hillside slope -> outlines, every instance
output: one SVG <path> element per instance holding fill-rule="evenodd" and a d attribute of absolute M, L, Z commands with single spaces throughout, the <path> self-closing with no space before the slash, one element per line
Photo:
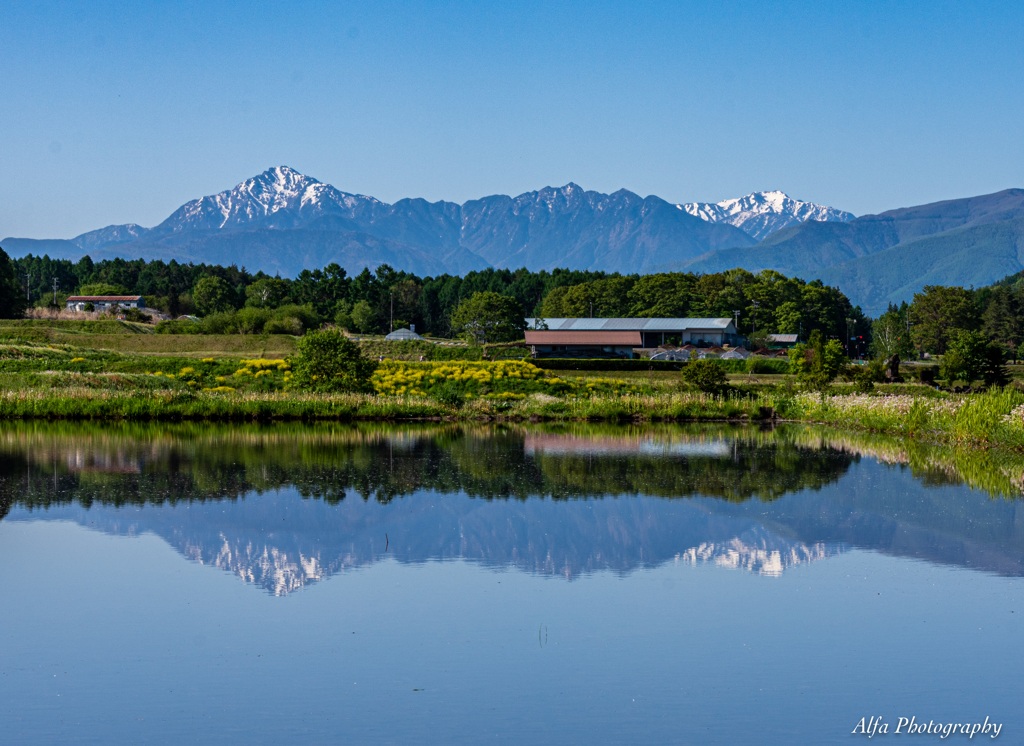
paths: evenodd
<path fill-rule="evenodd" d="M 830 285 L 839 285 L 848 296 L 870 314 L 882 313 L 890 302 L 897 303 L 909 299 L 926 285 L 983 286 L 1024 269 L 1024 216 L 1013 219 L 962 228 L 902 243 L 894 247 L 819 271 L 815 275 Z"/>
<path fill-rule="evenodd" d="M 868 309 L 884 309 L 887 303 L 906 300 L 926 284 L 986 285 L 1018 269 L 1019 220 L 1024 218 L 1024 189 L 1011 189 L 987 195 L 928 204 L 863 216 L 847 223 L 810 221 L 780 230 L 754 246 L 711 251 L 695 259 L 650 267 L 645 271 L 689 271 L 709 273 L 740 267 L 755 272 L 768 268 L 807 279 L 819 278 L 842 289 L 854 303 Z"/>

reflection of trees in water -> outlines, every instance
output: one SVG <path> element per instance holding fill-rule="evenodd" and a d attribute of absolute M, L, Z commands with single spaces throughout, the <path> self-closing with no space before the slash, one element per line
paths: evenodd
<path fill-rule="evenodd" d="M 725 458 L 705 457 L 677 458 L 621 455 L 597 458 L 585 456 L 541 455 L 538 460 L 549 484 L 561 487 L 567 495 L 640 494 L 663 497 L 704 496 L 739 502 L 751 499 L 772 500 L 801 489 L 817 489 L 836 482 L 847 470 L 854 457 L 828 450 L 802 447 L 781 438 L 769 441 L 738 436 L 731 442 L 731 455 Z"/>
<path fill-rule="evenodd" d="M 989 448 L 961 448 L 923 443 L 918 441 L 871 433 L 841 430 L 825 427 L 800 427 L 789 428 L 795 442 L 810 448 L 835 450 L 859 456 L 867 456 L 883 463 L 908 467 L 919 482 L 928 487 L 941 487 L 965 484 L 975 489 L 983 490 L 993 497 L 1018 498 L 1024 493 L 1024 457 L 1017 453 Z"/>
<path fill-rule="evenodd" d="M 887 463 L 906 465 L 928 486 L 966 482 L 999 495 L 1019 495 L 1024 481 L 1024 458 L 996 452 L 936 448 L 884 436 L 802 427 L 782 427 L 772 430 L 724 426 L 697 427 L 650 425 L 467 426 L 437 423 L 401 427 L 380 423 L 308 426 L 200 425 L 162 426 L 24 423 L 7 425 L 0 434 L 0 519 L 16 504 L 31 508 L 73 500 L 87 506 L 95 502 L 110 505 L 236 499 L 248 493 L 294 487 L 301 495 L 334 503 L 354 494 L 383 503 L 421 489 L 488 499 L 547 497 L 558 499 L 644 494 L 669 498 L 702 495 L 733 502 L 774 499 L 801 489 L 817 489 L 835 482 L 863 454 Z"/>
<path fill-rule="evenodd" d="M 180 501 L 236 499 L 247 493 L 293 487 L 302 495 L 334 503 L 353 493 L 383 502 L 424 489 L 488 499 L 543 497 L 566 498 L 644 494 L 666 497 L 708 495 L 736 502 L 752 498 L 770 500 L 797 489 L 817 488 L 835 481 L 848 467 L 854 457 L 818 447 L 813 448 L 774 433 L 727 428 L 694 430 L 661 427 L 575 428 L 468 427 L 449 425 L 394 427 L 375 425 L 309 427 L 193 426 L 149 428 L 141 427 L 39 426 L 8 427 L 0 435 L 0 500 L 4 514 L 12 503 L 31 508 L 73 500 L 85 505 L 172 504 Z M 546 446 L 527 452 L 524 443 L 528 433 L 543 432 Z M 571 441 L 573 450 L 551 450 L 550 445 Z M 711 452 L 689 446 L 716 443 Z"/>

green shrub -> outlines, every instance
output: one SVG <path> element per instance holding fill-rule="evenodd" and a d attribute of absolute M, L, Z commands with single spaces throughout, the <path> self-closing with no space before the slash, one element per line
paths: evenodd
<path fill-rule="evenodd" d="M 278 323 L 277 327 L 283 331 L 268 332 L 300 335 L 309 330 L 317 328 L 320 324 L 320 320 L 311 304 L 300 305 L 290 304 L 279 307 L 274 312 L 274 320 Z M 284 331 L 288 329 L 292 331 Z"/>
<path fill-rule="evenodd" d="M 930 385 L 934 385 L 939 371 L 939 366 L 935 365 L 906 365 L 901 367 L 901 375 L 903 375 L 909 380 Z"/>
<path fill-rule="evenodd" d="M 235 324 L 239 333 L 246 334 L 260 334 L 264 332 L 264 328 L 271 319 L 273 315 L 270 310 L 263 308 L 250 306 L 239 310 L 235 315 Z"/>
<path fill-rule="evenodd" d="M 714 360 L 695 360 L 688 363 L 682 370 L 682 379 L 686 382 L 703 392 L 717 394 L 728 388 L 726 370 Z"/>
<path fill-rule="evenodd" d="M 366 359 L 357 345 L 349 340 L 337 328 L 307 333 L 298 343 L 298 354 L 293 367 L 292 388 L 302 391 L 327 392 L 358 391 L 372 391 L 370 379 L 377 366 L 376 362 Z"/>
<path fill-rule="evenodd" d="M 780 374 L 789 372 L 789 364 L 788 360 L 775 360 L 762 357 L 757 357 L 751 356 L 746 361 L 742 361 L 747 372 L 753 374 Z M 732 362 L 730 361 L 720 361 L 720 363 Z"/>
<path fill-rule="evenodd" d="M 884 382 L 885 380 L 885 367 L 882 361 L 877 359 L 869 361 L 866 365 L 853 365 L 849 366 L 848 377 L 855 383 L 855 390 L 861 393 L 868 393 L 874 390 L 874 384 Z"/>
<path fill-rule="evenodd" d="M 431 393 L 431 397 L 439 403 L 454 409 L 460 409 L 466 400 L 458 384 L 449 381 L 437 388 Z"/>
<path fill-rule="evenodd" d="M 792 370 L 796 373 L 799 381 L 809 387 L 821 391 L 825 391 L 843 368 L 846 360 L 845 353 L 838 340 L 826 340 L 819 329 L 812 332 L 808 342 L 799 344 L 790 350 L 789 355 Z"/>
<path fill-rule="evenodd" d="M 301 322 L 295 318 L 286 317 L 284 318 L 275 318 L 268 321 L 264 328 L 265 334 L 285 334 L 298 336 L 302 334 L 303 328 Z"/>

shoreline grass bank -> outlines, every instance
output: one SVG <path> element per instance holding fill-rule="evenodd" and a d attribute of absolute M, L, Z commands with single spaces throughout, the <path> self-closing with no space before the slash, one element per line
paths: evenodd
<path fill-rule="evenodd" d="M 0 391 L 0 420 L 27 419 L 159 421 L 198 420 L 224 421 L 365 420 L 405 421 L 427 420 L 476 421 L 693 421 L 772 420 L 776 415 L 770 397 L 720 398 L 697 393 L 609 396 L 568 399 L 539 394 L 519 399 L 473 399 L 460 406 L 446 405 L 424 396 L 360 394 L 303 394 L 291 392 L 254 392 L 250 393 L 158 390 L 127 393 L 80 388 L 67 388 L 58 390 Z"/>
<path fill-rule="evenodd" d="M 0 420 L 193 421 L 252 422 L 378 420 L 382 421 L 521 422 L 800 422 L 897 436 L 928 443 L 1007 448 L 1024 452 L 1024 391 L 1014 386 L 988 393 L 952 394 L 917 384 L 880 385 L 873 394 L 852 394 L 852 386 L 837 385 L 825 395 L 796 390 L 792 376 L 776 375 L 759 382 L 753 375 L 733 376 L 727 394 L 715 396 L 684 386 L 679 377 L 627 372 L 611 376 L 577 371 L 567 374 L 543 370 L 525 361 L 383 361 L 368 382 L 373 394 L 318 394 L 301 390 L 293 379 L 290 358 L 241 359 L 225 355 L 203 358 L 124 354 L 69 345 L 0 344 Z"/>
<path fill-rule="evenodd" d="M 1024 393 L 1016 389 L 946 397 L 903 394 L 888 395 L 787 393 L 783 391 L 765 391 L 718 397 L 696 392 L 665 392 L 566 398 L 537 393 L 518 399 L 470 399 L 460 406 L 441 403 L 426 396 L 363 394 L 306 394 L 295 392 L 228 392 L 159 389 L 115 391 L 74 386 L 45 390 L 0 391 L 0 420 L 42 420 L 152 422 L 201 421 L 219 422 L 418 421 L 477 422 L 599 422 L 620 423 L 697 422 L 798 423 L 826 426 L 837 430 L 884 434 L 915 442 L 963 447 L 997 448 L 1024 453 Z"/>

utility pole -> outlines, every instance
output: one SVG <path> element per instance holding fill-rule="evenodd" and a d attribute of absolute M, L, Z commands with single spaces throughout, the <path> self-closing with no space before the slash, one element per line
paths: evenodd
<path fill-rule="evenodd" d="M 753 313 L 753 333 L 756 333 L 756 312 L 759 306 L 759 301 L 752 301 Z"/>
<path fill-rule="evenodd" d="M 54 296 L 53 305 L 56 306 L 57 304 L 57 291 L 59 287 L 59 281 L 55 276 L 53 279 L 53 290 Z"/>
<path fill-rule="evenodd" d="M 30 293 L 31 273 L 25 273 L 26 289 L 26 301 L 30 303 Z"/>
<path fill-rule="evenodd" d="M 740 310 L 734 310 L 735 325 L 736 331 L 736 336 L 739 337 L 739 316 L 741 312 Z"/>

